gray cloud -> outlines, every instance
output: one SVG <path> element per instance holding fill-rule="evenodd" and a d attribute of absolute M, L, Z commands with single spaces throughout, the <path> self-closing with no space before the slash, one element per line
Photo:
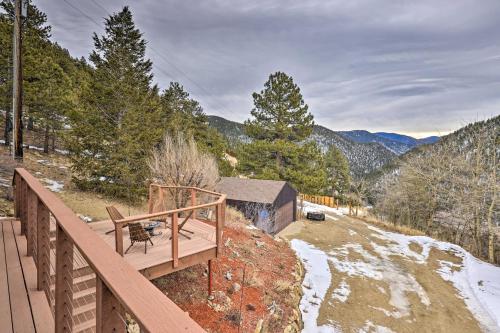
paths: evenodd
<path fill-rule="evenodd" d="M 137 24 L 149 42 L 148 56 L 155 62 L 155 80 L 164 88 L 172 80 L 180 81 L 204 107 L 207 113 L 220 115 L 238 121 L 246 119 L 252 106 L 251 92 L 261 89 L 270 72 L 281 70 L 293 75 L 318 122 L 333 129 L 366 129 L 374 131 L 395 131 L 419 135 L 448 132 L 472 121 L 500 114 L 500 3 L 496 0 L 438 0 L 404 1 L 382 0 L 323 1 L 319 0 L 297 1 L 256 1 L 230 0 L 208 1 L 164 1 L 144 0 L 130 3 Z M 37 0 L 36 4 L 48 14 L 49 23 L 53 26 L 53 38 L 75 55 L 87 57 L 92 47 L 92 32 L 102 33 L 102 23 L 108 12 L 118 11 L 127 2 L 95 0 L 67 0 L 101 25 L 97 25 L 63 1 Z"/>

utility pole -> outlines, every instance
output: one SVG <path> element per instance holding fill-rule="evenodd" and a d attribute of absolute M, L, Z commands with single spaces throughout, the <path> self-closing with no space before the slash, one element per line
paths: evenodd
<path fill-rule="evenodd" d="M 5 144 L 9 149 L 10 151 L 10 133 L 12 130 L 11 110 L 11 106 L 7 106 L 6 110 L 5 119 L 4 138 Z M 11 60 L 9 56 L 7 65 L 8 67 L 7 82 L 11 82 L 12 77 L 11 74 Z M 8 98 L 10 95 L 8 92 L 10 88 L 10 84 L 9 87 L 6 89 L 7 95 Z"/>
<path fill-rule="evenodd" d="M 14 8 L 15 16 L 14 20 L 13 61 L 13 105 L 12 109 L 13 113 L 13 155 L 14 159 L 22 162 L 23 158 L 23 139 L 22 116 L 22 98 L 23 94 L 22 87 L 23 76 L 22 69 L 22 10 L 22 0 L 15 0 Z"/>

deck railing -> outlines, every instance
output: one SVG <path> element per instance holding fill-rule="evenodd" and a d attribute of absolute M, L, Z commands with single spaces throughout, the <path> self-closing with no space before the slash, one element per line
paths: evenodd
<path fill-rule="evenodd" d="M 195 187 L 183 186 L 171 186 L 156 184 L 151 184 L 149 192 L 149 213 L 127 217 L 123 219 L 115 221 L 115 241 L 116 251 L 123 256 L 123 232 L 122 227 L 131 222 L 144 221 L 155 219 L 171 219 L 172 243 L 172 262 L 173 268 L 177 268 L 179 260 L 178 256 L 179 250 L 179 233 L 178 228 L 180 215 L 185 214 L 184 218 L 195 218 L 209 222 L 213 222 L 216 229 L 216 252 L 218 257 L 222 248 L 222 231 L 224 224 L 225 215 L 226 195 L 219 193 Z M 166 197 L 165 190 L 173 192 L 171 203 L 174 207 L 187 206 L 180 208 L 175 208 L 168 210 L 165 201 Z M 208 211 L 215 210 L 214 218 L 212 220 L 209 216 L 203 218 L 196 215 L 199 210 L 204 210 Z M 200 201 L 202 195 L 206 196 Z"/>
<path fill-rule="evenodd" d="M 47 189 L 25 169 L 17 168 L 14 175 L 15 212 L 21 223 L 21 233 L 25 235 L 27 240 L 27 254 L 33 256 L 37 269 L 37 288 L 44 291 L 53 310 L 56 332 L 72 332 L 75 326 L 82 325 L 73 310 L 76 294 L 80 289 L 75 287 L 79 283 L 79 273 L 83 266 L 75 257 L 86 262 L 85 269 L 92 270 L 95 275 L 95 327 L 97 332 L 125 332 L 128 315 L 136 321 L 142 332 L 205 332 L 202 328 L 111 248 L 80 219 L 63 202 Z M 51 240 L 55 232 L 55 242 Z"/>

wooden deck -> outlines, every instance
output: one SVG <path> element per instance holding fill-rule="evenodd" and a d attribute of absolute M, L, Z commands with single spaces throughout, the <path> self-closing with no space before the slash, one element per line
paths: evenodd
<path fill-rule="evenodd" d="M 21 235 L 21 226 L 18 220 L 5 219 L 0 221 L 0 330 L 7 333 L 16 332 L 54 332 L 54 321 L 49 304 L 45 295 L 44 291 L 37 291 L 37 278 L 36 267 L 32 257 L 27 256 L 26 238 Z"/>
<path fill-rule="evenodd" d="M 155 233 L 161 233 L 161 235 L 152 237 L 153 247 L 148 242 L 147 249 L 147 254 L 144 253 L 144 243 L 136 243 L 124 256 L 125 260 L 149 279 L 153 279 L 187 267 L 200 263 L 207 263 L 209 259 L 214 259 L 216 256 L 217 245 L 216 240 L 216 228 L 208 223 L 200 221 L 196 219 L 189 219 L 183 228 L 195 232 L 192 234 L 187 234 L 191 239 L 179 234 L 178 239 L 178 251 L 179 265 L 174 268 L 173 264 L 172 251 L 171 230 L 162 225 L 155 229 Z M 87 224 L 113 249 L 115 248 L 115 233 L 106 234 L 107 231 L 115 229 L 112 221 L 101 221 Z M 123 228 L 123 248 L 127 249 L 130 244 L 128 228 Z"/>

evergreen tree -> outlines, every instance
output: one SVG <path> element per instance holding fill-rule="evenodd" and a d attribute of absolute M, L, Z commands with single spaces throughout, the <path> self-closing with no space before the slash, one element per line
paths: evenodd
<path fill-rule="evenodd" d="M 168 132 L 174 134 L 181 132 L 188 137 L 193 137 L 201 151 L 206 151 L 214 155 L 218 163 L 219 171 L 223 176 L 231 175 L 233 171 L 231 166 L 224 156 L 227 149 L 227 143 L 220 133 L 216 130 L 208 125 L 208 119 L 198 101 L 191 98 L 188 92 L 184 90 L 183 86 L 176 82 L 172 82 L 168 89 L 164 90 L 161 96 L 162 116 L 162 126 Z"/>
<path fill-rule="evenodd" d="M 239 154 L 239 170 L 256 178 L 282 180 L 290 181 L 301 192 L 316 192 L 323 188 L 325 180 L 325 174 L 321 152 L 314 142 L 305 142 L 312 132 L 314 123 L 312 114 L 308 113 L 308 107 L 305 103 L 298 87 L 290 76 L 281 72 L 271 74 L 265 85 L 265 89 L 258 93 L 253 94 L 255 108 L 251 112 L 253 119 L 245 121 L 245 132 L 253 140 L 248 144 L 242 145 Z"/>
<path fill-rule="evenodd" d="M 327 194 L 337 197 L 344 198 L 349 190 L 351 181 L 350 176 L 349 164 L 344 154 L 335 146 L 331 145 L 325 155 L 325 167 L 327 176 L 327 180 L 326 187 Z"/>
<path fill-rule="evenodd" d="M 71 109 L 76 97 L 76 87 L 74 83 L 80 80 L 81 74 L 76 65 L 78 61 L 72 59 L 68 52 L 49 40 L 51 28 L 47 23 L 47 16 L 29 1 L 27 9 L 27 15 L 23 20 L 23 101 L 24 121 L 33 132 L 32 139 L 36 139 L 36 132 L 42 132 L 44 152 L 48 152 L 49 138 L 51 138 L 54 146 L 56 134 L 64 125 L 67 111 Z M 0 5 L 5 13 L 0 14 L 0 75 L 2 84 L 0 84 L 0 108 L 10 111 L 12 100 L 12 87 L 10 71 L 12 70 L 12 28 L 14 13 L 13 3 L 4 0 Z M 5 121 L 5 128 L 10 129 L 10 121 Z"/>
<path fill-rule="evenodd" d="M 67 143 L 73 163 L 73 168 L 76 173 L 75 183 L 82 188 L 89 188 L 109 194 L 134 199 L 143 194 L 145 190 L 144 183 L 148 176 L 146 161 L 151 148 L 160 141 L 163 132 L 160 123 L 160 102 L 157 88 L 151 86 L 153 76 L 151 72 L 152 64 L 150 60 L 145 58 L 146 44 L 141 32 L 136 28 L 130 10 L 125 6 L 122 11 L 112 15 L 105 20 L 105 35 L 100 37 L 94 34 L 94 51 L 90 54 L 90 59 L 95 68 L 92 73 L 89 86 L 82 96 L 81 106 L 72 115 L 72 129 L 67 138 Z"/>

